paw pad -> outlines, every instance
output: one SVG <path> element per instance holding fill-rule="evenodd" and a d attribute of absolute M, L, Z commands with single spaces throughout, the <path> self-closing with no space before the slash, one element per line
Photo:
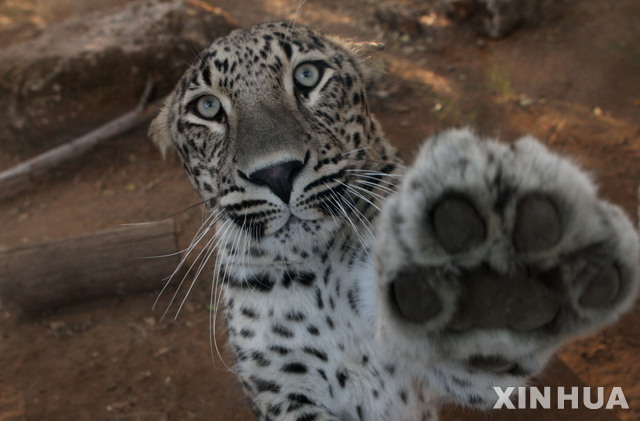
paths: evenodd
<path fill-rule="evenodd" d="M 540 279 L 553 274 L 544 274 L 539 278 L 530 276 L 523 272 L 506 276 L 489 270 L 483 269 L 468 272 L 461 277 L 465 290 L 460 299 L 460 307 L 458 312 L 449 324 L 449 328 L 459 331 L 471 329 L 493 329 L 508 328 L 518 331 L 530 331 L 545 326 L 555 318 L 559 310 L 560 305 L 555 295 L 554 291 L 545 286 L 547 279 Z M 500 306 L 488 306 L 487 303 L 500 303 Z"/>
<path fill-rule="evenodd" d="M 606 306 L 612 302 L 618 295 L 620 287 L 620 274 L 615 265 L 606 265 L 598 270 L 592 277 L 579 300 L 579 302 L 582 306 L 590 308 Z"/>
<path fill-rule="evenodd" d="M 516 209 L 516 219 L 513 236 L 513 241 L 517 250 L 521 252 L 537 252 L 549 249 L 556 245 L 560 241 L 562 233 L 561 218 L 560 214 L 556 206 L 551 199 L 541 194 L 532 194 L 521 199 L 518 203 Z"/>
<path fill-rule="evenodd" d="M 406 270 L 399 273 L 391 284 L 391 297 L 402 317 L 408 321 L 416 323 L 423 323 L 433 318 L 441 312 L 442 305 L 438 296 L 434 290 L 430 287 L 424 278 L 425 274 L 417 270 Z"/>
<path fill-rule="evenodd" d="M 479 245 L 483 242 L 486 236 L 486 231 L 485 222 L 473 205 L 465 198 L 461 196 L 454 195 L 445 197 L 435 207 L 432 214 L 432 223 L 435 236 L 442 247 L 449 253 L 460 253 L 470 250 Z"/>

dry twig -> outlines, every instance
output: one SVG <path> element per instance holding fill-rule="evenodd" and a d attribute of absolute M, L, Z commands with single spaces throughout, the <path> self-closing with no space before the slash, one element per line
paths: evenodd
<path fill-rule="evenodd" d="M 43 173 L 65 161 L 75 158 L 85 153 L 100 142 L 127 131 L 151 119 L 163 101 L 157 101 L 149 105 L 148 102 L 153 89 L 153 82 L 149 80 L 138 104 L 135 109 L 82 136 L 23 162 L 11 168 L 0 173 L 0 198 L 27 183 Z"/>

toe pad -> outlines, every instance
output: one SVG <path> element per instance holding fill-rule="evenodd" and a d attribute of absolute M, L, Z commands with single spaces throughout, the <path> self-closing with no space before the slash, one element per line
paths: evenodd
<path fill-rule="evenodd" d="M 557 207 L 551 199 L 541 194 L 532 194 L 523 198 L 518 202 L 516 212 L 516 219 L 513 236 L 514 245 L 519 252 L 539 252 L 553 247 L 560 241 L 562 233 L 561 218 Z"/>
<path fill-rule="evenodd" d="M 435 235 L 441 246 L 449 253 L 458 253 L 467 251 L 477 246 L 483 242 L 486 236 L 486 229 L 484 221 L 473 205 L 465 198 L 461 196 L 454 195 L 445 197 L 435 207 L 432 214 L 432 223 Z"/>

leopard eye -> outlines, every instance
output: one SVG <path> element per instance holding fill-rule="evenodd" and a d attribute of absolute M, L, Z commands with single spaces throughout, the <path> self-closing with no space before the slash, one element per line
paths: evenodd
<path fill-rule="evenodd" d="M 294 80 L 298 86 L 302 89 L 308 90 L 314 88 L 319 83 L 321 76 L 321 68 L 315 64 L 310 62 L 306 62 L 308 63 L 303 63 L 296 67 L 294 73 Z"/>
<path fill-rule="evenodd" d="M 212 95 L 203 95 L 196 100 L 192 108 L 194 113 L 199 117 L 208 120 L 213 120 L 220 115 L 222 109 L 220 100 L 216 96 Z"/>

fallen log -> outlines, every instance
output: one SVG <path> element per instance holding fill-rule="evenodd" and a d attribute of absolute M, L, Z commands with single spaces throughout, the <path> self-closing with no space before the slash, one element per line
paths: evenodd
<path fill-rule="evenodd" d="M 157 289 L 163 286 L 163 279 L 167 278 L 176 267 L 178 259 L 175 229 L 172 221 L 131 225 L 11 250 L 0 253 L 0 298 L 5 305 L 16 306 L 27 314 L 36 313 L 87 300 L 130 293 Z"/>
<path fill-rule="evenodd" d="M 147 104 L 152 91 L 153 83 L 149 81 L 136 108 L 84 135 L 25 161 L 0 173 L 0 198 L 8 196 L 17 189 L 29 183 L 36 177 L 65 161 L 75 158 L 85 153 L 99 143 L 151 120 L 162 103 L 162 100 Z"/>
<path fill-rule="evenodd" d="M 0 384 L 0 421 L 26 421 L 25 408 L 25 402 L 24 393 L 15 386 L 10 384 L 6 384 L 4 385 Z"/>

